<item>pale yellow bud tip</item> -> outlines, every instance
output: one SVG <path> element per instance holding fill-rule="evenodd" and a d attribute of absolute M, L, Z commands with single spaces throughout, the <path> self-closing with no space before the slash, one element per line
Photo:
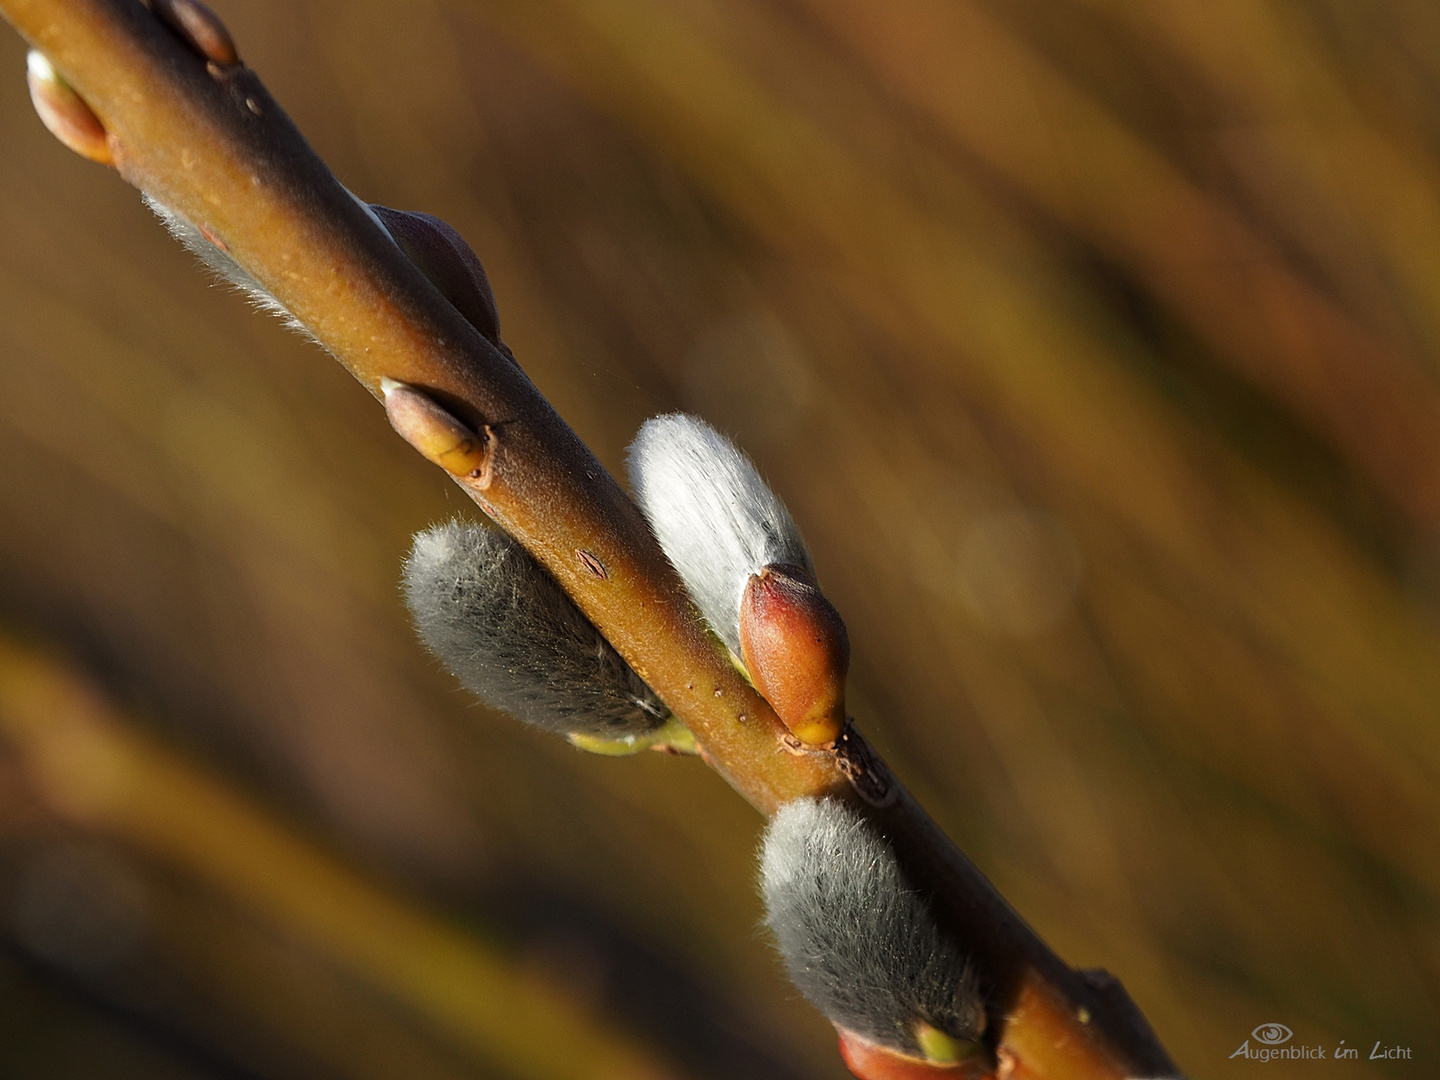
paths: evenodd
<path fill-rule="evenodd" d="M 571 744 L 581 751 L 605 756 L 629 756 L 651 750 L 686 756 L 693 756 L 699 754 L 699 746 L 693 735 L 678 719 L 671 717 L 665 724 L 651 731 L 610 738 L 576 732 L 570 733 L 567 737 Z"/>
<path fill-rule="evenodd" d="M 974 1041 L 957 1039 L 921 1020 L 916 1023 L 914 1029 L 916 1040 L 926 1060 L 936 1064 L 954 1064 L 976 1056 L 980 1048 L 978 1042 Z"/>
<path fill-rule="evenodd" d="M 954 1056 L 947 1059 L 930 1058 L 930 1046 L 923 1047 L 927 1058 L 914 1058 L 885 1046 L 873 1043 L 838 1026 L 840 1056 L 852 1074 L 860 1080 L 986 1080 L 994 1075 L 994 1070 L 980 1044 L 975 1042 L 961 1042 L 928 1028 L 952 1045 Z"/>
<path fill-rule="evenodd" d="M 381 389 L 388 418 L 394 429 L 428 460 L 455 476 L 479 482 L 481 488 L 488 484 L 492 442 L 492 435 L 488 426 L 483 433 L 476 433 L 422 391 L 393 379 L 381 378 Z"/>

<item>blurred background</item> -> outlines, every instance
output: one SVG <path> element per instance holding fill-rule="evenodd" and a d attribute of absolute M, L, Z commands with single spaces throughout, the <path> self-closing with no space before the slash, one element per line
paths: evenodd
<path fill-rule="evenodd" d="M 639 423 L 661 410 L 693 410 L 736 437 L 792 507 L 853 638 L 855 715 L 935 816 L 1067 961 L 1118 973 L 1183 1068 L 1198 1077 L 1247 1076 L 1261 1065 L 1228 1057 L 1262 1023 L 1288 1025 L 1298 1045 L 1359 1047 L 1359 1060 L 1267 1064 L 1268 1076 L 1432 1076 L 1440 1043 L 1440 8 L 1423 0 L 527 0 L 216 0 L 242 51 L 342 180 L 367 200 L 439 214 L 467 236 L 490 270 L 506 339 L 541 388 L 614 473 Z M 842 1077 L 831 1031 L 789 988 L 761 930 L 752 866 L 760 819 L 697 761 L 589 758 L 476 705 L 417 646 L 397 593 L 398 564 L 415 529 L 475 508 L 392 434 L 376 404 L 330 359 L 206 278 L 114 174 L 65 152 L 30 112 L 17 36 L 0 44 L 0 806 L 0 1075 L 19 1078 Z M 1411 1047 L 1411 1061 L 1368 1061 L 1374 1043 Z"/>

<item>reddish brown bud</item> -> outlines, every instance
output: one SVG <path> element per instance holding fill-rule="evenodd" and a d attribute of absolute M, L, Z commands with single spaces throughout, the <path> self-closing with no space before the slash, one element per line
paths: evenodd
<path fill-rule="evenodd" d="M 976 1048 L 975 1055 L 947 1062 L 926 1060 L 901 1054 L 887 1047 L 870 1042 L 844 1029 L 838 1028 L 840 1056 L 851 1073 L 860 1080 L 980 1080 L 990 1073 L 989 1064 L 977 1044 L 964 1044 Z"/>
<path fill-rule="evenodd" d="M 487 276 L 479 259 L 457 231 L 440 219 L 424 213 L 401 211 L 371 203 L 371 209 L 379 218 L 404 253 L 453 306 L 491 343 L 500 346 L 498 311 Z"/>
<path fill-rule="evenodd" d="M 43 124 L 63 145 L 85 158 L 113 167 L 114 163 L 104 126 L 82 98 L 60 77 L 43 53 L 33 50 L 27 56 L 27 81 L 33 105 Z"/>
<path fill-rule="evenodd" d="M 755 687 L 769 702 L 789 730 L 805 744 L 827 744 L 839 737 L 845 722 L 844 689 L 849 660 L 849 640 L 843 620 L 806 571 L 796 565 L 771 564 L 749 578 L 740 606 L 739 634 L 743 658 Z"/>
<path fill-rule="evenodd" d="M 158 17 L 203 58 L 220 65 L 229 66 L 239 63 L 238 52 L 226 26 L 214 12 L 199 0 L 150 0 L 150 5 Z"/>

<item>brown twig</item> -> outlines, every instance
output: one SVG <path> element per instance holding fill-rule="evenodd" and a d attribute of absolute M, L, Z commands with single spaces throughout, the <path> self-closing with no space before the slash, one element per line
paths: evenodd
<path fill-rule="evenodd" d="M 1104 1078 L 1173 1074 L 1175 1068 L 1117 984 L 1075 973 L 1051 952 L 895 779 L 852 727 L 833 750 L 785 752 L 788 732 L 707 631 L 636 507 L 507 354 L 490 342 L 450 304 L 333 177 L 252 72 L 221 51 L 189 46 L 137 0 L 0 0 L 0 9 L 90 108 L 103 127 L 111 161 L 125 179 L 189 220 L 256 279 L 376 396 L 386 377 L 423 389 L 478 433 L 489 428 L 483 475 L 457 479 L 481 507 L 539 558 L 599 628 L 693 732 L 708 762 L 763 814 L 798 796 L 835 794 L 863 806 L 890 838 L 906 871 L 971 956 L 986 982 L 998 1076 Z"/>

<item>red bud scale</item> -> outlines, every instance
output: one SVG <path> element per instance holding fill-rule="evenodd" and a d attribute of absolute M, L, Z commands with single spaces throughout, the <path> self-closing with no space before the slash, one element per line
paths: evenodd
<path fill-rule="evenodd" d="M 807 572 L 797 565 L 771 564 L 749 578 L 740 605 L 739 633 L 743 659 L 756 688 L 769 702 L 791 733 L 807 745 L 825 745 L 837 739 L 845 726 L 845 685 L 850 653 L 848 636 L 843 620 Z"/>

